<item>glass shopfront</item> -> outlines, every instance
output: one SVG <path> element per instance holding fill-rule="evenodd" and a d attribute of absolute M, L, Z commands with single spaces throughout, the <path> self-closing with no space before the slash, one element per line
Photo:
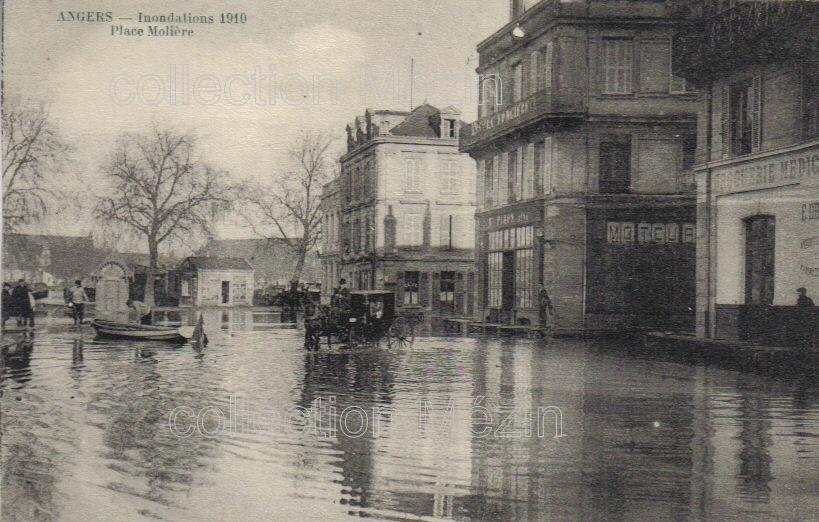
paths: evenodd
<path fill-rule="evenodd" d="M 489 308 L 499 308 L 505 310 L 534 308 L 535 284 L 537 280 L 535 267 L 534 242 L 534 225 L 526 225 L 487 232 L 487 304 Z"/>

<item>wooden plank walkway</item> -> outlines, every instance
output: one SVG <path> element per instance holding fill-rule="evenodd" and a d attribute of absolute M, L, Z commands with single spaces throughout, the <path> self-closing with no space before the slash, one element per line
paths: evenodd
<path fill-rule="evenodd" d="M 492 323 L 478 322 L 463 318 L 444 318 L 443 322 L 447 330 L 453 332 L 465 335 L 475 333 L 483 335 L 492 334 L 499 336 L 505 334 L 515 335 L 516 334 L 524 334 L 530 338 L 537 338 L 545 336 L 550 330 L 531 325 L 508 325 L 497 323 Z"/>

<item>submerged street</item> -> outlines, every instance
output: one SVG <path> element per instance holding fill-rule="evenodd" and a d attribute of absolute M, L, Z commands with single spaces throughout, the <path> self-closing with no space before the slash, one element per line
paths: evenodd
<path fill-rule="evenodd" d="M 162 519 L 167 520 L 304 520 L 319 512 L 322 520 L 345 520 L 351 516 L 387 520 L 645 520 L 674 519 L 807 520 L 815 517 L 819 453 L 819 395 L 814 383 L 626 355 L 611 343 L 600 341 L 419 337 L 409 348 L 372 348 L 346 352 L 335 347 L 312 355 L 302 348 L 303 331 L 279 328 L 276 314 L 234 310 L 205 316 L 210 344 L 203 349 L 159 343 L 94 340 L 93 330 L 72 331 L 63 325 L 38 326 L 32 350 L 7 354 L 2 373 L 2 520 Z"/>

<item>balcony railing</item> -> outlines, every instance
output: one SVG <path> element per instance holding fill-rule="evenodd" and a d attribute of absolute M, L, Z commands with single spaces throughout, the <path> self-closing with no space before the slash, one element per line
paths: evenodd
<path fill-rule="evenodd" d="M 553 91 L 549 89 L 544 89 L 514 103 L 500 106 L 494 113 L 486 116 L 462 128 L 460 136 L 460 146 L 462 150 L 467 150 L 478 143 L 497 138 L 512 130 L 545 118 L 562 118 L 582 115 L 585 111 L 583 99 L 579 92 Z"/>
<path fill-rule="evenodd" d="M 703 16 L 678 32 L 674 40 L 673 70 L 676 75 L 692 80 L 705 80 L 752 65 L 816 54 L 817 36 L 816 26 L 819 21 L 819 3 L 799 0 L 739 0 L 734 7 L 718 12 L 707 7 L 714 2 L 700 2 L 705 6 L 700 11 Z"/>

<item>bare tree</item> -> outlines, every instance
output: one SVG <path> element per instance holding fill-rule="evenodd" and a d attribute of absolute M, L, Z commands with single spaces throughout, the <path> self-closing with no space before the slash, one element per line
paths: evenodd
<path fill-rule="evenodd" d="M 2 116 L 3 152 L 3 229 L 7 232 L 16 231 L 20 226 L 41 220 L 48 211 L 49 201 L 58 195 L 56 190 L 48 186 L 49 179 L 63 173 L 67 165 L 71 147 L 60 138 L 43 105 L 21 104 L 8 104 L 4 108 Z"/>
<path fill-rule="evenodd" d="M 102 169 L 111 184 L 111 195 L 103 197 L 96 206 L 95 214 L 98 219 L 122 224 L 147 240 L 150 261 L 146 281 L 145 296 L 146 304 L 154 305 L 154 280 L 158 262 L 159 246 L 166 240 L 188 236 L 199 231 L 207 233 L 212 223 L 229 206 L 231 189 L 225 181 L 226 173 L 199 159 L 195 152 L 196 138 L 192 135 L 154 127 L 149 135 L 124 134 L 119 140 L 108 164 Z"/>
<path fill-rule="evenodd" d="M 258 213 L 253 217 L 243 214 L 257 233 L 269 238 L 272 233 L 284 239 L 296 255 L 296 263 L 291 276 L 291 287 L 295 288 L 301 278 L 307 253 L 316 246 L 320 238 L 322 221 L 320 201 L 322 187 L 333 176 L 333 161 L 330 156 L 331 147 L 335 140 L 332 135 L 313 131 L 305 131 L 295 139 L 288 151 L 292 169 L 275 173 L 270 185 L 256 186 L 242 195 L 242 199 L 250 204 Z"/>

